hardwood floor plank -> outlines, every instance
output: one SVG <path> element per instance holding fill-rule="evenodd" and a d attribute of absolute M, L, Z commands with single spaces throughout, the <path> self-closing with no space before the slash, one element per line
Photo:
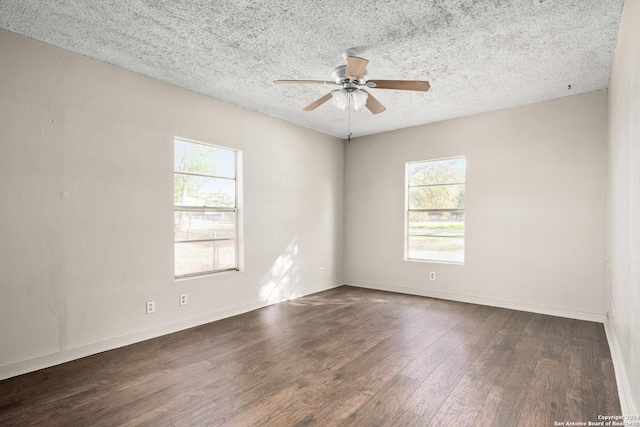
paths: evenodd
<path fill-rule="evenodd" d="M 429 422 L 435 426 L 456 425 L 473 425 L 496 379 L 508 362 L 512 352 L 512 348 L 520 333 L 524 330 L 532 315 L 530 313 L 514 312 L 508 312 L 508 317 L 503 324 L 503 328 L 494 333 L 494 337 L 468 370 L 442 405 L 437 413 Z"/>
<path fill-rule="evenodd" d="M 550 325 L 552 317 L 534 314 L 527 326 L 510 351 L 505 365 L 498 376 L 485 401 L 475 421 L 475 426 L 500 425 L 518 425 L 521 411 L 527 397 L 528 391 L 543 344 L 545 334 Z"/>
<path fill-rule="evenodd" d="M 554 421 L 561 422 L 565 421 L 564 412 L 566 394 L 572 329 L 574 320 L 552 316 L 544 341 L 525 402 L 519 420 L 520 426 L 530 426 L 553 425 Z"/>
<path fill-rule="evenodd" d="M 265 360 L 264 343 L 267 339 L 273 340 L 268 349 L 279 348 L 282 352 L 286 348 L 285 344 L 289 344 L 285 333 L 272 337 L 263 330 L 258 332 L 252 331 L 246 334 L 247 342 L 237 342 L 237 331 L 220 335 L 210 343 L 207 339 L 209 335 L 203 336 L 204 340 L 199 346 L 199 351 L 195 355 L 188 350 L 189 346 L 178 348 L 165 348 L 163 353 L 158 358 L 162 365 L 141 364 L 144 370 L 150 370 L 151 379 L 157 380 L 147 385 L 144 373 L 138 370 L 135 377 L 137 383 L 144 385 L 143 393 L 149 389 L 155 389 L 168 381 L 162 374 L 167 365 L 178 370 L 190 363 L 199 363 L 204 359 L 216 362 L 216 372 L 234 373 L 244 369 L 240 364 L 238 358 L 228 358 L 236 352 L 242 355 L 241 361 L 251 364 L 255 360 Z M 72 395 L 67 389 L 66 394 L 57 399 L 51 391 L 47 394 L 55 403 L 54 413 L 80 409 L 78 402 L 92 403 L 99 398 L 104 389 L 93 387 L 92 389 L 75 391 Z M 332 332 L 333 325 L 328 323 L 320 326 L 313 324 L 314 332 L 320 331 L 326 333 Z M 33 414 L 34 420 L 45 418 L 52 413 L 47 406 L 40 405 L 40 418 Z M 114 368 L 121 370 L 127 368 L 116 362 L 105 374 L 112 373 Z M 75 399 L 80 391 L 83 395 L 83 400 Z M 236 367 L 231 369 L 227 366 L 232 360 Z M 131 380 L 126 378 L 119 383 L 125 385 Z M 210 349 L 215 349 L 215 355 L 208 354 Z M 182 358 L 184 354 L 190 362 L 186 363 Z M 111 395 L 119 390 L 109 390 Z M 301 318 L 305 323 L 313 321 Z M 128 394 L 132 390 L 125 386 Z M 185 340 L 181 340 L 179 344 L 184 345 Z M 177 357 L 179 362 L 171 363 Z M 126 403 L 130 401 L 131 397 L 125 399 Z M 309 337 L 309 333 L 305 333 L 304 337 Z M 219 379 L 214 377 L 209 382 Z M 229 347 L 229 343 L 236 344 Z M 111 405 L 117 404 L 114 400 Z"/>
<path fill-rule="evenodd" d="M 477 333 L 481 329 L 482 321 L 494 310 L 484 310 L 477 306 L 469 310 L 465 310 L 462 320 L 431 344 L 399 373 L 386 384 L 364 405 L 357 409 L 347 420 L 354 425 L 379 425 L 384 422 L 398 423 L 402 417 L 399 413 L 406 411 L 404 405 L 428 377 L 441 365 L 444 360 L 454 352 L 471 353 L 460 349 L 461 343 L 473 333 Z"/>
<path fill-rule="evenodd" d="M 466 344 L 484 347 L 495 337 L 496 331 L 502 329 L 512 315 L 514 313 L 509 310 L 499 308 L 495 308 L 485 322 L 485 327 L 478 333 L 472 335 L 465 340 Z"/>
<path fill-rule="evenodd" d="M 307 350 L 318 350 L 334 359 L 334 367 L 342 366 L 339 361 L 351 360 L 361 354 L 374 355 L 390 351 L 396 346 L 422 331 L 418 328 L 402 328 L 402 334 L 397 334 L 398 330 L 391 329 L 392 323 L 387 322 L 387 328 L 382 328 L 380 322 L 370 320 L 366 321 L 367 317 L 363 317 L 362 323 L 358 328 L 358 322 L 352 322 L 352 328 L 349 337 L 334 337 L 335 341 L 319 340 L 314 348 L 307 348 Z M 218 417 L 216 421 L 208 421 L 213 425 L 217 425 L 221 422 L 226 422 L 234 417 L 241 410 L 262 397 L 262 393 L 270 393 L 277 391 L 279 387 L 286 387 L 288 381 L 279 381 L 268 385 L 263 385 L 261 389 L 256 388 L 234 396 L 234 402 L 227 404 L 222 408 L 218 407 L 213 410 L 208 402 L 200 402 L 197 406 L 188 408 L 189 414 L 185 414 L 189 422 L 196 423 L 203 422 L 210 419 L 214 413 Z M 295 371 L 283 373 L 276 370 L 269 371 L 269 375 L 279 379 L 294 378 L 313 368 L 314 363 L 292 365 Z M 319 370 L 326 366 L 326 360 L 319 360 L 317 369 Z M 354 327 L 366 333 L 354 335 L 352 331 Z M 231 387 L 239 378 L 235 378 L 230 381 Z M 178 414 L 175 418 L 181 418 L 184 414 Z M 311 354 L 307 354 L 307 359 L 311 359 Z M 244 388 L 244 380 L 239 383 Z M 286 367 L 282 369 L 290 369 Z"/>
<path fill-rule="evenodd" d="M 230 417 L 244 405 L 249 404 L 261 398 L 263 392 L 271 392 L 271 388 L 276 389 L 281 386 L 286 386 L 286 381 L 275 381 L 274 379 L 289 378 L 293 375 L 300 375 L 309 369 L 323 370 L 329 362 L 331 355 L 331 364 L 339 366 L 352 359 L 356 354 L 369 348 L 391 335 L 393 331 L 384 331 L 378 335 L 369 334 L 366 338 L 350 342 L 345 344 L 345 336 L 338 334 L 333 335 L 329 338 L 320 339 L 312 338 L 309 342 L 316 345 L 303 346 L 305 351 L 293 352 L 282 352 L 267 359 L 262 353 L 258 353 L 258 357 L 236 364 L 236 369 L 225 376 L 225 387 L 220 394 L 207 394 L 207 397 L 175 407 L 171 402 L 167 402 L 162 413 L 175 413 L 174 418 L 181 418 L 183 413 L 191 412 L 187 417 L 195 419 L 196 415 L 201 418 L 207 418 L 213 410 L 221 417 L 225 418 Z M 304 360 L 306 364 L 296 364 L 297 360 Z M 254 387 L 247 388 L 247 384 L 252 382 Z M 216 401 L 216 406 L 209 403 L 212 399 Z M 230 404 L 226 403 L 230 399 L 236 400 Z M 150 418 L 147 412 L 146 418 Z M 294 367 L 293 371 L 290 366 Z"/>
<path fill-rule="evenodd" d="M 360 377 L 364 374 L 363 370 L 368 369 L 371 365 L 367 363 L 363 365 L 361 362 L 361 358 L 365 357 L 370 360 L 374 360 L 385 356 L 392 353 L 396 348 L 403 345 L 404 343 L 422 332 L 422 330 L 417 328 L 413 329 L 405 329 L 403 334 L 394 334 L 389 336 L 368 350 L 363 353 L 361 357 L 357 358 L 335 371 L 333 371 L 333 376 L 334 380 L 346 377 L 351 378 L 355 376 Z M 230 419 L 230 424 L 234 426 L 237 415 L 241 412 L 256 412 L 250 406 L 239 408 Z M 326 377 L 316 385 L 321 390 L 325 389 L 327 382 Z M 274 390 L 275 394 L 290 388 L 291 384 L 286 384 L 279 390 Z M 307 367 L 300 375 L 308 374 L 309 371 L 314 372 L 315 369 Z M 332 388 L 336 387 L 334 382 Z M 258 403 L 259 407 L 263 404 Z"/>
<path fill-rule="evenodd" d="M 337 403 L 321 409 L 320 413 L 309 414 L 304 411 L 299 415 L 283 420 L 285 425 L 296 424 L 312 415 L 314 419 L 329 420 L 336 425 L 342 425 L 351 414 L 370 399 L 381 387 L 414 359 L 420 355 L 422 350 L 428 348 L 444 334 L 456 325 L 455 314 L 461 308 L 457 307 L 447 307 L 444 314 L 426 330 L 404 345 L 397 347 L 393 345 L 385 345 L 368 352 L 336 372 L 334 380 L 321 388 L 325 400 L 330 400 Z"/>
<path fill-rule="evenodd" d="M 318 383 L 314 389 L 310 391 L 312 395 L 325 401 L 332 401 L 331 405 L 320 409 L 314 408 L 312 415 L 328 423 L 340 421 L 347 416 L 356 408 L 371 397 L 375 390 L 383 384 L 406 363 L 406 358 L 412 357 L 407 353 L 418 350 L 416 343 L 423 340 L 427 333 L 421 329 L 417 329 L 415 334 L 392 335 L 386 339 L 338 369 L 331 369 L 332 377 Z M 287 425 L 295 424 L 310 415 L 303 410 L 302 414 L 298 410 L 288 413 L 293 415 L 292 419 L 281 417 L 280 421 Z M 312 396 L 303 396 L 306 401 L 310 401 Z M 389 357 L 393 355 L 398 355 L 398 359 Z"/>
<path fill-rule="evenodd" d="M 435 416 L 442 404 L 449 396 L 451 392 L 471 365 L 477 358 L 483 350 L 481 347 L 467 344 L 461 344 L 449 356 L 432 374 L 423 381 L 401 408 L 393 417 L 398 423 L 399 426 L 403 424 L 399 421 L 407 418 L 403 413 L 410 412 L 415 413 L 424 425 Z M 410 420 L 414 420 L 417 418 L 411 415 Z"/>
<path fill-rule="evenodd" d="M 554 425 L 554 422 L 561 422 L 564 420 L 563 413 L 563 409 L 566 392 L 567 366 L 555 360 L 547 359 L 542 359 L 537 362 L 533 377 L 527 397 L 520 416 L 519 423 L 520 426 L 534 427 L 539 426 Z"/>
<path fill-rule="evenodd" d="M 604 325 L 600 324 L 596 324 L 596 333 L 598 341 L 600 352 L 600 357 L 603 359 L 611 359 L 611 355 L 609 346 L 604 327 Z"/>
<path fill-rule="evenodd" d="M 273 313 L 287 311 L 287 324 L 294 327 L 302 323 L 308 323 L 314 325 L 315 315 L 323 315 L 323 312 L 307 314 L 301 310 L 296 314 L 284 309 L 278 304 L 264 309 L 268 316 L 264 313 L 260 316 L 250 313 L 242 317 L 227 319 L 165 336 L 123 348 L 119 353 L 107 352 L 74 361 L 74 369 L 67 369 L 66 363 L 49 369 L 46 374 L 35 373 L 29 377 L 39 380 L 27 382 L 17 378 L 8 380 L 5 394 L 0 397 L 0 407 L 6 404 L 4 400 L 13 397 L 17 391 L 23 394 L 16 401 L 23 401 L 32 394 L 43 395 L 42 385 L 35 394 L 31 392 L 40 384 L 55 384 L 52 388 L 46 390 L 48 405 L 37 401 L 33 406 L 38 407 L 41 414 L 49 412 L 49 406 L 55 406 L 58 411 L 66 407 L 64 400 L 79 401 L 73 396 L 81 394 L 84 400 L 90 399 L 91 390 L 100 390 L 87 383 L 82 378 L 74 375 L 76 369 L 86 366 L 97 366 L 93 373 L 94 381 L 103 386 L 115 378 L 124 378 L 126 382 L 130 375 L 126 371 L 128 366 L 136 366 L 136 375 L 145 374 L 141 371 L 147 364 L 155 376 L 165 366 L 158 363 L 168 362 L 178 368 L 186 362 L 180 359 L 181 355 L 185 355 L 187 364 L 207 356 L 207 349 L 214 350 L 219 358 L 243 350 L 237 346 L 237 334 L 244 330 L 250 330 L 245 336 L 246 345 L 255 345 L 261 336 L 266 339 L 276 328 L 267 321 L 277 318 Z M 200 352 L 189 352 L 190 345 L 198 344 Z M 20 390 L 14 390 L 12 383 L 20 385 Z M 236 344 L 225 351 L 225 346 L 230 343 Z M 154 354 L 154 359 L 148 356 Z"/>
<path fill-rule="evenodd" d="M 0 426 L 66 426 L 70 425 L 119 426 L 146 425 L 176 427 L 196 425 L 221 426 L 343 426 L 508 425 L 529 426 L 552 425 L 552 421 L 595 420 L 598 414 L 620 415 L 620 406 L 611 357 L 602 325 L 593 323 L 496 308 L 344 286 L 265 308 L 10 379 L 0 382 Z"/>
<path fill-rule="evenodd" d="M 573 322 L 565 411 L 565 416 L 568 420 L 583 421 L 598 421 L 598 415 L 605 414 L 605 392 L 593 393 L 594 390 L 605 390 L 597 333 L 596 322 Z"/>

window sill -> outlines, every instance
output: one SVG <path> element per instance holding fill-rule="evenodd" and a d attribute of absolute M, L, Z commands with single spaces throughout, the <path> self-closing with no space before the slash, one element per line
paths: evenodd
<path fill-rule="evenodd" d="M 195 279 L 206 278 L 217 277 L 225 275 L 230 275 L 234 274 L 243 273 L 243 270 L 228 270 L 226 271 L 214 272 L 199 274 L 188 276 L 178 277 L 174 277 L 174 282 L 181 282 Z"/>
<path fill-rule="evenodd" d="M 404 261 L 411 262 L 429 263 L 436 264 L 440 264 L 459 265 L 465 265 L 464 262 L 445 261 L 437 260 L 414 259 L 409 258 L 405 258 Z"/>

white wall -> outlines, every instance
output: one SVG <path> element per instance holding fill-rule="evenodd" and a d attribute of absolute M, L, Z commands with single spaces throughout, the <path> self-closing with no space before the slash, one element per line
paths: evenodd
<path fill-rule="evenodd" d="M 607 91 L 599 91 L 356 139 L 347 143 L 345 162 L 345 284 L 419 294 L 579 318 L 603 321 L 607 310 L 606 285 L 606 171 Z M 465 266 L 404 261 L 404 162 L 460 156 L 467 157 Z M 429 271 L 436 271 L 437 281 L 428 281 Z"/>
<path fill-rule="evenodd" d="M 343 141 L 200 95 L 2 30 L 0 34 L 0 253 L 0 379 L 34 369 L 162 334 L 342 283 L 343 186 L 344 148 Z M 244 220 L 245 272 L 174 282 L 173 272 L 173 136 L 208 142 L 244 151 Z M 145 315 L 145 300 L 155 299 L 157 313 Z M 189 297 L 189 305 L 179 308 L 177 296 L 185 291 Z"/>
<path fill-rule="evenodd" d="M 609 259 L 608 280 L 611 298 L 614 304 L 613 310 L 609 312 L 609 325 L 610 345 L 613 355 L 624 414 L 638 414 L 640 410 L 640 0 L 626 0 L 624 7 L 609 86 L 609 180 L 608 184 L 609 206 Z"/>

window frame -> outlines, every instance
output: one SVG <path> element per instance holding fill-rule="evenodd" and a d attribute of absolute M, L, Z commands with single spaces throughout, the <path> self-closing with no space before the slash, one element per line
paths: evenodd
<path fill-rule="evenodd" d="M 467 159 L 465 155 L 460 155 L 451 157 L 405 162 L 405 225 L 404 232 L 405 236 L 404 255 L 404 260 L 412 262 L 424 262 L 444 264 L 464 265 L 466 258 L 466 243 L 463 247 L 463 261 L 455 261 L 420 258 L 413 258 L 409 256 L 410 252 L 410 216 L 412 212 L 433 213 L 453 213 L 462 212 L 464 219 L 464 227 L 463 244 L 466 240 L 466 205 L 462 208 L 432 208 L 410 209 L 409 205 L 410 191 L 411 188 L 429 187 L 451 185 L 463 185 L 466 193 L 466 175 Z M 441 184 L 410 185 L 409 166 L 420 163 L 432 163 L 457 159 L 465 159 L 465 178 L 464 182 L 456 182 Z M 460 237 L 447 236 L 442 238 L 459 239 Z"/>
<path fill-rule="evenodd" d="M 174 278 L 177 280 L 210 275 L 240 271 L 240 223 L 239 200 L 240 196 L 239 181 L 239 176 L 241 151 L 236 149 L 219 145 L 189 139 L 175 136 L 174 139 L 173 152 L 174 150 L 174 177 L 177 175 L 229 180 L 234 181 L 234 207 L 191 206 L 177 206 L 174 199 L 174 219 L 176 212 L 201 212 L 204 214 L 208 212 L 234 212 L 234 224 L 233 237 L 193 240 L 176 240 L 174 230 Z M 202 271 L 179 275 L 175 274 L 176 261 L 175 254 L 175 248 L 177 244 L 192 242 L 210 242 L 226 241 L 235 241 L 234 247 L 235 267 Z M 178 141 L 185 143 L 200 145 L 233 152 L 234 158 L 234 173 L 232 178 L 223 176 L 202 174 L 187 172 L 180 172 L 175 170 L 175 146 Z"/>

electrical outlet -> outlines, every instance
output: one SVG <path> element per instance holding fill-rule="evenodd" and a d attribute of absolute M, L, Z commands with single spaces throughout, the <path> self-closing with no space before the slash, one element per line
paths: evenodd
<path fill-rule="evenodd" d="M 429 275 L 430 280 L 436 280 L 436 273 L 434 272 L 430 272 Z"/>
<path fill-rule="evenodd" d="M 323 267 L 320 267 L 319 272 L 320 275 L 323 275 L 324 274 L 324 270 Z"/>
<path fill-rule="evenodd" d="M 183 306 L 187 304 L 187 294 L 180 294 L 180 297 L 179 302 L 180 306 Z"/>
<path fill-rule="evenodd" d="M 149 314 L 154 313 L 155 311 L 155 301 L 151 300 L 146 302 L 146 313 Z"/>

